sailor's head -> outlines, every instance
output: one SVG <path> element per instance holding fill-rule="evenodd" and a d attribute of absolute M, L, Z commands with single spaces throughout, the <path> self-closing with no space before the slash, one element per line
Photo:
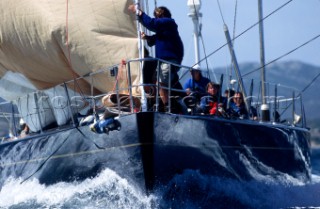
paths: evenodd
<path fill-rule="evenodd" d="M 24 118 L 20 118 L 19 123 L 19 125 L 23 125 L 26 124 L 24 120 L 22 119 Z"/>
<path fill-rule="evenodd" d="M 197 66 L 196 66 L 192 68 L 191 67 L 190 72 L 194 80 L 195 79 L 197 81 L 199 81 L 201 79 L 202 75 L 200 68 Z"/>
<path fill-rule="evenodd" d="M 233 100 L 236 105 L 239 105 L 243 103 L 244 102 L 243 99 L 243 94 L 240 92 L 236 92 L 233 97 Z"/>
<path fill-rule="evenodd" d="M 218 91 L 219 93 L 220 85 L 213 82 L 209 82 L 206 87 L 207 93 L 209 93 L 211 95 L 217 95 Z"/>
<path fill-rule="evenodd" d="M 156 8 L 155 7 L 154 13 L 154 17 L 157 18 L 171 18 L 171 13 L 168 8 L 161 6 Z"/>
<path fill-rule="evenodd" d="M 23 130 L 24 129 L 26 125 L 25 121 L 21 118 L 19 122 L 20 129 Z"/>

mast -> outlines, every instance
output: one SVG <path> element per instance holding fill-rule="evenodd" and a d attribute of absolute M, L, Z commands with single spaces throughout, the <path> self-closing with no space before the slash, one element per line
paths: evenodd
<path fill-rule="evenodd" d="M 200 11 L 201 5 L 201 0 L 188 0 L 187 5 L 189 7 L 189 11 L 188 16 L 192 18 L 193 23 L 194 27 L 193 33 L 194 41 L 195 57 L 195 61 L 196 65 L 193 67 L 200 70 L 200 66 L 199 62 L 200 60 L 199 41 L 199 17 L 203 16 L 202 15 L 199 11 Z"/>
<path fill-rule="evenodd" d="M 138 20 L 138 14 L 140 9 L 144 10 L 143 5 L 144 0 L 135 0 L 136 10 L 136 14 L 137 20 L 136 18 L 137 26 L 137 32 L 138 42 L 139 58 L 140 60 L 143 59 L 144 57 L 143 49 L 144 45 L 141 37 L 142 27 L 141 23 Z M 141 95 L 141 99 L 142 111 L 147 111 L 147 101 L 143 85 L 140 87 Z M 139 66 L 140 73 L 143 69 L 143 63 L 144 62 L 140 61 Z M 140 83 L 144 83 L 143 80 L 143 76 L 141 72 L 140 75 L 141 75 L 140 79 Z"/>
<path fill-rule="evenodd" d="M 269 105 L 267 104 L 266 91 L 266 85 L 265 66 L 265 59 L 264 40 L 264 33 L 263 20 L 263 15 L 262 0 L 258 0 L 258 4 L 259 22 L 259 27 L 260 47 L 260 55 L 261 75 L 261 95 L 262 100 L 261 111 L 261 116 L 262 121 L 270 121 L 270 116 Z"/>
<path fill-rule="evenodd" d="M 143 57 L 143 52 L 142 47 L 143 49 L 143 43 L 141 37 L 142 26 L 138 20 L 138 14 L 140 9 L 143 9 L 143 6 L 140 5 L 144 2 L 141 0 L 135 0 L 136 9 L 136 13 L 137 19 L 136 18 L 137 26 L 137 30 L 138 42 L 139 58 L 140 59 L 144 58 Z"/>
<path fill-rule="evenodd" d="M 237 78 L 238 82 L 239 82 L 240 90 L 241 91 L 243 95 L 244 101 L 247 111 L 249 111 L 249 107 L 248 104 L 246 91 L 244 86 L 242 78 L 239 67 L 236 56 L 234 50 L 231 38 L 230 39 L 230 34 L 228 28 L 226 24 L 224 24 L 224 31 L 227 41 L 229 49 L 230 54 L 232 59 L 232 61 Z"/>

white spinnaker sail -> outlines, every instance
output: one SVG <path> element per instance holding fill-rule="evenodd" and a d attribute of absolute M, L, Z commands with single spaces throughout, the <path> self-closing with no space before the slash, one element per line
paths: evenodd
<path fill-rule="evenodd" d="M 137 29 L 134 14 L 129 13 L 127 9 L 132 0 L 10 0 L 0 0 L 0 77 L 1 95 L 7 100 L 15 100 L 20 114 L 28 124 L 32 131 L 37 131 L 55 121 L 61 126 L 70 119 L 71 115 L 69 108 L 55 108 L 57 104 L 56 98 L 65 95 L 65 91 L 61 87 L 51 88 L 59 84 L 71 80 L 75 77 L 85 75 L 105 67 L 120 63 L 121 59 L 139 58 L 138 51 Z M 115 85 L 115 78 L 104 72 L 103 76 L 95 76 L 84 81 L 79 81 L 81 92 L 91 94 L 90 84 L 93 80 L 95 91 L 106 92 L 113 90 Z M 138 83 L 140 75 L 137 66 L 131 66 L 132 83 Z M 119 80 L 121 87 L 127 86 L 126 79 Z M 42 109 L 39 119 L 36 112 L 37 108 Z M 33 92 L 38 89 L 45 90 L 37 93 Z M 126 72 L 120 72 L 124 78 Z M 35 101 L 39 96 L 42 100 Z M 48 101 L 43 99 L 48 97 Z"/>
<path fill-rule="evenodd" d="M 7 71 L 19 72 L 26 76 L 38 89 L 44 89 L 49 88 L 68 80 L 72 80 L 73 76 L 84 75 L 102 68 L 119 63 L 121 59 L 138 58 L 136 25 L 134 15 L 127 11 L 128 5 L 133 2 L 129 0 L 77 0 L 73 1 L 63 0 L 0 0 L 0 74 L 1 78 Z M 105 77 L 95 78 L 94 87 L 98 90 L 105 92 L 112 90 L 115 78 Z M 132 69 L 133 81 L 137 75 L 137 70 Z"/>

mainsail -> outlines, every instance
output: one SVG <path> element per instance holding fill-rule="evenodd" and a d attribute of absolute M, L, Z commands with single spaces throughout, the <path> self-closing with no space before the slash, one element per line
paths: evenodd
<path fill-rule="evenodd" d="M 93 72 L 106 66 L 111 66 L 120 62 L 121 59 L 129 59 L 138 57 L 136 25 L 134 15 L 127 13 L 127 8 L 131 1 L 123 0 L 78 0 L 74 1 L 62 0 L 45 0 L 41 1 L 31 0 L 1 0 L 0 5 L 0 74 L 1 78 L 7 71 L 19 72 L 29 79 L 38 89 L 44 89 L 49 88 L 68 80 L 72 80 L 74 76 L 81 76 Z M 107 78 L 97 78 L 94 82 L 94 87 L 101 92 L 109 91 L 114 85 L 114 78 Z M 133 72 L 134 79 L 138 72 Z"/>

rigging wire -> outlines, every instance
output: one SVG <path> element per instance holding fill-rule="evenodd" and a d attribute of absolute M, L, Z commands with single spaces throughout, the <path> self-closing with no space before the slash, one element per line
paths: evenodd
<path fill-rule="evenodd" d="M 199 26 L 199 30 L 197 35 L 200 37 L 205 57 L 207 57 L 206 53 L 205 46 L 202 34 L 202 25 L 200 22 Z M 200 63 L 204 60 L 206 61 L 207 71 L 208 78 L 211 80 L 210 77 L 209 67 L 207 59 L 203 59 L 197 63 L 195 63 L 192 67 L 191 65 L 191 69 L 195 66 Z M 193 4 L 196 15 L 196 17 L 199 21 L 200 20 L 200 16 L 196 9 L 194 0 L 193 0 Z M 183 77 L 186 76 L 186 75 L 189 71 L 188 70 L 183 73 L 183 74 L 179 76 L 179 81 L 182 80 Z"/>
<path fill-rule="evenodd" d="M 282 58 L 288 55 L 302 47 L 306 45 L 320 37 L 320 34 L 316 36 L 308 41 L 304 43 L 287 53 L 267 63 L 263 66 L 259 67 L 259 68 L 252 71 L 242 76 L 246 76 L 256 71 L 261 69 L 261 68 L 273 63 Z M 302 95 L 302 93 L 303 93 L 320 77 L 320 73 L 318 73 L 310 82 L 310 83 L 305 86 L 299 93 L 297 96 L 298 97 Z M 279 115 L 283 115 L 286 110 L 292 105 L 293 105 L 293 100 L 287 107 L 287 108 L 283 110 L 283 112 Z"/>
<path fill-rule="evenodd" d="M 199 27 L 198 34 L 197 34 L 200 38 L 203 50 L 204 55 L 206 58 L 207 54 L 206 56 L 206 51 L 204 41 L 202 34 L 202 23 L 200 22 L 201 18 L 200 18 L 201 16 L 196 9 L 194 0 L 193 0 L 193 4 L 196 15 L 197 20 L 198 18 L 200 25 L 199 23 Z M 207 71 L 208 79 L 212 80 L 210 78 L 209 66 L 208 63 L 208 59 L 205 59 L 206 63 Z"/>
<path fill-rule="evenodd" d="M 236 24 L 237 16 L 238 4 L 238 0 L 236 0 L 235 5 L 234 15 L 233 28 L 233 45 L 234 47 L 234 42 L 236 34 L 235 35 L 236 29 Z"/>
<path fill-rule="evenodd" d="M 320 37 L 320 34 L 318 34 L 318 35 L 314 37 L 302 44 L 286 53 L 277 58 L 273 60 L 272 60 L 264 65 L 243 75 L 242 77 L 244 77 L 250 74 L 259 70 L 264 67 L 273 63 L 283 58 L 284 57 L 285 57 L 299 49 L 317 39 Z"/>
<path fill-rule="evenodd" d="M 306 87 L 302 89 L 296 97 L 300 97 L 302 94 L 303 93 L 318 79 L 319 76 L 320 78 L 320 73 L 318 73 L 311 81 L 310 83 L 305 86 Z M 293 99 L 282 112 L 280 115 L 281 116 L 285 113 L 287 109 L 293 105 L 294 101 L 294 99 Z"/>
<path fill-rule="evenodd" d="M 308 83 L 302 91 L 301 89 L 301 92 L 298 96 L 305 92 L 318 78 L 319 76 L 320 78 L 320 73 L 314 77 L 309 84 Z"/>
<path fill-rule="evenodd" d="M 53 157 L 55 153 L 57 153 L 62 146 L 69 138 L 69 136 L 67 136 L 64 140 L 57 148 L 54 152 L 53 152 L 45 159 L 44 160 L 37 168 L 33 173 L 21 181 L 20 184 L 22 184 L 32 177 L 33 176 L 39 171 L 41 170 L 41 169 L 45 164 L 45 163 Z M 51 137 L 47 136 L 44 140 L 47 140 Z"/>
<path fill-rule="evenodd" d="M 233 34 L 232 45 L 234 48 L 235 44 L 236 30 L 237 11 L 238 9 L 238 1 L 236 0 L 235 5 L 234 15 L 233 28 Z M 231 63 L 230 67 L 231 65 L 230 70 L 230 75 L 232 79 L 232 70 L 233 66 Z M 232 59 L 231 62 L 232 64 Z"/>
<path fill-rule="evenodd" d="M 71 55 L 69 44 L 69 0 L 66 0 L 66 45 L 68 53 L 68 62 L 71 68 L 72 69 L 72 68 Z M 73 69 L 72 71 L 72 75 L 74 78 L 74 74 Z"/>
<path fill-rule="evenodd" d="M 243 75 L 243 77 L 248 75 L 254 72 L 259 70 L 264 67 L 273 63 L 281 59 L 286 56 L 287 56 L 295 51 L 312 42 L 313 41 L 314 41 L 320 37 L 320 34 L 319 34 L 306 42 L 297 47 L 285 54 L 265 64 L 265 65 L 258 68 L 248 73 Z M 305 86 L 300 92 L 298 95 L 298 97 L 302 95 L 302 93 L 303 93 L 320 77 L 320 73 L 318 73 L 310 82 L 310 83 Z M 289 108 L 291 104 L 293 103 L 289 104 L 287 108 Z"/>
<path fill-rule="evenodd" d="M 242 77 L 244 77 L 250 74 L 259 70 L 264 67 L 273 63 L 287 56 L 297 50 L 308 44 L 317 39 L 320 37 L 320 34 L 314 37 L 297 47 L 293 49 L 279 57 L 254 70 L 250 72 L 243 75 Z M 234 40 L 253 28 L 254 27 L 262 21 L 269 17 L 283 8 L 293 1 L 294 0 L 289 0 L 268 15 L 266 16 L 261 20 L 250 27 L 241 33 L 237 36 L 235 36 L 235 18 L 234 21 L 234 26 L 233 37 L 232 41 L 234 42 Z M 306 87 L 302 89 L 298 96 L 302 94 L 304 92 L 320 77 L 320 73 L 319 73 L 312 79 L 310 83 L 305 86 Z M 225 24 L 225 21 L 223 17 L 221 8 L 219 0 L 217 0 L 221 17 L 224 24 Z M 214 55 L 213 54 L 215 53 L 225 46 L 226 44 L 216 50 L 208 56 Z M 237 7 L 237 0 L 236 2 L 236 9 Z M 235 10 L 235 14 L 236 16 L 236 11 L 238 10 Z"/>
<path fill-rule="evenodd" d="M 203 37 L 201 32 L 201 28 L 200 26 L 199 35 L 203 49 L 203 52 L 206 57 L 206 51 Z M 208 79 L 211 80 L 210 75 L 208 61 L 208 59 L 205 59 L 206 64 L 207 68 Z"/>
<path fill-rule="evenodd" d="M 238 1 L 236 0 L 235 5 L 233 26 L 233 35 L 232 44 L 234 47 L 235 39 L 236 23 L 237 13 L 237 9 Z M 217 2 L 220 14 L 222 20 L 224 25 L 226 25 L 224 17 L 222 12 L 221 5 L 219 0 L 217 0 Z M 228 74 L 230 79 L 232 78 L 232 68 L 233 68 L 231 64 L 230 67 L 230 73 L 226 73 Z M 226 70 L 227 72 L 227 69 Z"/>
<path fill-rule="evenodd" d="M 235 44 L 236 28 L 237 13 L 238 9 L 238 1 L 236 0 L 235 3 L 234 13 L 233 26 L 233 37 L 232 42 L 233 48 Z M 228 72 L 228 68 L 226 68 L 227 74 L 229 78 L 229 81 L 233 80 L 232 79 L 233 73 L 232 75 L 233 70 L 232 59 L 231 60 L 230 69 L 229 69 L 230 71 Z M 231 83 L 229 82 L 228 81 L 227 86 L 228 90 L 230 88 L 229 84 Z"/>
<path fill-rule="evenodd" d="M 223 22 L 224 25 L 225 23 L 224 16 L 223 16 L 221 7 L 220 2 L 221 1 L 217 0 L 217 2 L 220 14 L 221 18 Z"/>
<path fill-rule="evenodd" d="M 289 0 L 276 9 L 266 16 L 254 24 L 242 32 L 230 41 L 233 41 L 249 31 L 250 30 L 254 28 L 256 26 L 262 21 L 263 21 L 268 18 L 272 15 L 279 11 L 279 10 L 283 8 L 293 1 L 294 0 Z M 197 63 L 194 64 L 194 66 L 199 63 L 216 53 L 229 44 L 227 43 L 224 44 L 215 50 L 207 56 L 201 60 Z M 223 23 L 224 21 L 223 17 L 222 15 Z M 218 0 L 217 0 L 218 2 L 220 1 Z"/>

